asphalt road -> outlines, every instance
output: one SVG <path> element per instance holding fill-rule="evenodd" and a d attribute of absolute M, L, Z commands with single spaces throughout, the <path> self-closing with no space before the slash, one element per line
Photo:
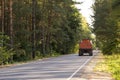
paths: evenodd
<path fill-rule="evenodd" d="M 81 72 L 79 71 L 94 57 L 92 56 L 78 56 L 78 54 L 69 54 L 71 55 L 66 55 L 58 57 L 52 58 L 41 60 L 36 61 L 20 65 L 10 67 L 6 68 L 1 68 L 0 71 L 0 80 L 74 80 L 76 79 L 76 75 Z M 97 52 L 94 52 L 94 54 L 95 56 Z"/>

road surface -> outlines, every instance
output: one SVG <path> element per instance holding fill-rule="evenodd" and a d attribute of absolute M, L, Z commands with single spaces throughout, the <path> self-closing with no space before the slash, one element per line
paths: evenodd
<path fill-rule="evenodd" d="M 76 75 L 79 75 L 80 71 L 93 57 L 94 56 L 78 56 L 78 54 L 69 54 L 71 55 L 66 55 L 58 57 L 46 59 L 36 61 L 19 65 L 6 68 L 1 68 L 0 71 L 0 80 L 72 80 L 76 79 Z M 94 55 L 96 55 L 96 52 L 94 52 Z"/>

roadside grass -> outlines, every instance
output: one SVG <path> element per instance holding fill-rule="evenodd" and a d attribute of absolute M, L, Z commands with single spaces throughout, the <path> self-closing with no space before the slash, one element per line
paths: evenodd
<path fill-rule="evenodd" d="M 112 74 L 112 75 L 115 80 L 120 80 L 120 54 L 114 54 L 112 55 L 103 55 L 102 58 L 103 56 L 103 60 L 98 63 L 95 69 L 95 71 L 107 72 L 111 74 Z"/>

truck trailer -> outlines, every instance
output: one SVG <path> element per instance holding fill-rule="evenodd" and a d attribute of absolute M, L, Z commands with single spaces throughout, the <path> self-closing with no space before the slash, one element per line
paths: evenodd
<path fill-rule="evenodd" d="M 93 55 L 93 53 L 92 44 L 90 40 L 91 39 L 83 39 L 79 44 L 79 56 L 81 56 L 85 54 L 83 53 L 88 53 L 90 57 L 91 56 Z"/>

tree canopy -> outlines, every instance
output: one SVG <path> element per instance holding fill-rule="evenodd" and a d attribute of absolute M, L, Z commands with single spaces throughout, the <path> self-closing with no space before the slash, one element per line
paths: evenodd
<path fill-rule="evenodd" d="M 7 56 L 6 62 L 11 60 L 16 61 L 27 60 L 35 58 L 39 58 L 42 56 L 50 56 L 58 54 L 68 54 L 73 52 L 75 47 L 79 42 L 82 38 L 89 38 L 89 37 L 91 33 L 91 29 L 90 29 L 88 24 L 81 14 L 80 14 L 78 9 L 75 6 L 75 2 L 71 0 L 0 0 L 0 33 L 1 31 L 0 40 L 0 48 L 1 46 L 0 55 L 4 54 L 2 53 L 1 52 L 2 50 L 5 51 L 6 55 L 8 55 L 7 53 L 9 53 L 7 51 L 13 51 L 13 54 L 11 53 L 8 58 Z M 8 39 L 4 38 L 7 37 Z"/>
<path fill-rule="evenodd" d="M 120 53 L 120 13 L 119 15 L 120 11 L 120 1 L 118 0 L 95 0 L 95 3 L 93 7 L 94 13 L 94 31 L 96 35 L 97 43 L 97 44 L 102 50 L 104 54 Z"/>

